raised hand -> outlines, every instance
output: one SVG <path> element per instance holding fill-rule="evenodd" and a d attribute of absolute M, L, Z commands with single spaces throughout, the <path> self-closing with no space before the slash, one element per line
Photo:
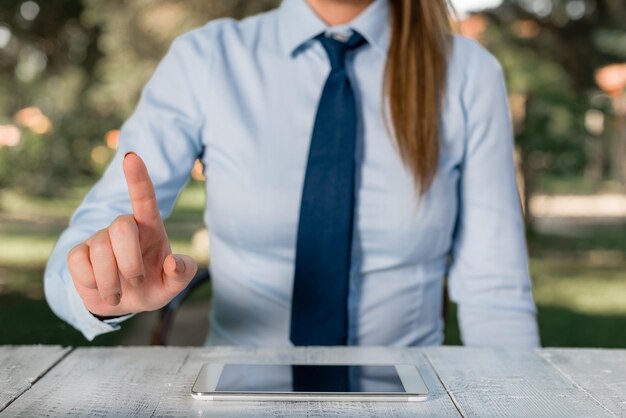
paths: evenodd
<path fill-rule="evenodd" d="M 159 309 L 165 305 L 186 287 L 197 271 L 197 265 L 190 256 L 172 254 L 164 225 L 160 215 L 154 189 L 145 165 L 141 158 L 134 153 L 128 153 L 124 158 L 123 167 L 132 206 L 133 213 L 117 217 L 110 226 L 97 232 L 84 242 L 73 248 L 68 255 L 68 266 L 75 286 L 87 309 L 94 314 L 101 316 L 115 316 Z"/>

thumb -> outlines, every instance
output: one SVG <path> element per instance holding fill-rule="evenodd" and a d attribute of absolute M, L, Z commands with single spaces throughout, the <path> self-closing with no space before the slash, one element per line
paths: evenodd
<path fill-rule="evenodd" d="M 180 293 L 189 283 L 195 275 L 197 271 L 197 264 L 190 256 L 178 254 L 170 254 L 165 259 L 163 265 L 163 275 L 164 285 L 174 294 Z"/>

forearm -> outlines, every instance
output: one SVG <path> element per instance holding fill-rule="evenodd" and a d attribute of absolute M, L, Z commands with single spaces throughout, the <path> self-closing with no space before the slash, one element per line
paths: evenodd
<path fill-rule="evenodd" d="M 179 192 L 187 180 L 194 162 L 202 152 L 201 131 L 204 121 L 204 96 L 197 93 L 206 91 L 204 64 L 205 51 L 198 50 L 196 37 L 203 36 L 203 32 L 195 32 L 177 39 L 143 90 L 141 99 L 134 113 L 121 128 L 118 151 L 100 180 L 90 191 L 72 218 L 69 228 L 64 232 L 50 257 L 45 274 L 45 291 L 48 302 L 55 313 L 81 331 L 90 340 L 97 335 L 118 329 L 117 323 L 129 316 L 110 320 L 100 321 L 88 311 L 83 301 L 87 293 L 93 296 L 94 287 L 79 284 L 80 296 L 71 277 L 67 260 L 69 252 L 77 245 L 109 228 L 120 215 L 135 214 L 131 205 L 128 183 L 124 176 L 123 163 L 124 157 L 129 151 L 141 156 L 143 169 L 153 188 L 155 214 L 150 214 L 159 225 L 171 210 Z M 101 297 L 121 295 L 121 288 L 105 286 L 119 279 L 114 274 L 107 274 L 102 288 L 98 285 L 98 291 L 117 291 Z M 81 263 L 72 263 L 75 269 L 77 265 L 88 266 L 78 271 L 93 273 L 93 266 L 81 259 Z M 168 247 L 163 226 L 163 245 Z M 140 277 L 136 274 L 127 279 Z M 81 274 L 83 279 L 90 274 Z M 129 240 L 120 240 L 126 244 Z"/>

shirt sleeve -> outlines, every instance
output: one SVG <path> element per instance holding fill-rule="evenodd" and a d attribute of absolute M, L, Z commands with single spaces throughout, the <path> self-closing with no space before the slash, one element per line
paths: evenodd
<path fill-rule="evenodd" d="M 204 116 L 204 103 L 202 93 L 206 91 L 207 63 L 203 44 L 192 31 L 176 40 L 143 90 L 137 108 L 121 129 L 118 150 L 102 177 L 89 192 L 72 217 L 69 226 L 61 236 L 49 258 L 44 277 L 44 288 L 47 301 L 55 314 L 79 330 L 89 340 L 100 334 L 119 329 L 119 323 L 132 315 L 103 321 L 98 320 L 86 309 L 73 284 L 67 265 L 67 255 L 72 248 L 99 230 L 108 226 L 118 216 L 132 212 L 122 166 L 123 156 L 130 151 L 136 152 L 145 162 L 154 185 L 161 216 L 166 217 L 172 209 L 178 194 L 186 181 L 196 158 L 202 153 L 201 138 Z"/>
<path fill-rule="evenodd" d="M 500 65 L 493 56 L 480 48 L 473 61 L 468 63 L 468 78 L 462 93 L 466 119 L 466 146 L 459 187 L 460 210 L 452 254 L 452 263 L 448 274 L 450 298 L 458 305 L 458 316 L 463 344 L 474 346 L 504 346 L 535 347 L 539 345 L 539 340 L 529 274 L 525 230 L 516 183 L 513 155 L 513 139 L 505 83 Z"/>

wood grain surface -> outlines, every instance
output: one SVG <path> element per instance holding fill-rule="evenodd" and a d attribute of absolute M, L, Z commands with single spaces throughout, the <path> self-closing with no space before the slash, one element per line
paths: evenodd
<path fill-rule="evenodd" d="M 596 417 L 615 416 L 609 410 L 575 385 L 534 350 L 454 347 L 427 348 L 424 352 L 460 411 L 464 416 L 505 417 Z"/>
<path fill-rule="evenodd" d="M 265 417 L 345 416 L 362 417 L 388 416 L 411 417 L 418 415 L 429 416 L 459 416 L 455 407 L 419 350 L 368 348 L 302 348 L 266 349 L 224 347 L 210 348 L 100 348 L 76 349 L 60 364 L 52 370 L 34 387 L 5 410 L 9 416 L 158 416 Z M 389 361 L 412 362 L 419 367 L 431 392 L 429 402 L 410 403 L 360 402 L 247 402 L 201 401 L 193 399 L 190 394 L 191 387 L 203 363 L 210 361 L 238 362 L 257 361 L 268 363 L 298 362 L 337 363 L 361 360 L 377 363 Z"/>
<path fill-rule="evenodd" d="M 47 417 L 73 416 L 100 417 L 134 416 L 289 417 L 331 417 L 498 416 L 583 417 L 626 416 L 626 350 L 595 350 L 551 349 L 535 350 L 447 347 L 416 348 L 338 347 L 257 348 L 245 347 L 137 347 L 81 348 L 70 351 L 57 347 L 0 347 L 0 398 L 6 407 L 0 416 Z M 200 401 L 191 398 L 190 391 L 202 364 L 209 361 L 238 362 L 337 364 L 361 362 L 368 363 L 411 363 L 418 367 L 430 391 L 430 399 L 424 402 L 253 402 Z"/>
<path fill-rule="evenodd" d="M 626 417 L 626 350 L 578 349 L 547 349 L 540 352 L 541 356 L 545 359 L 564 375 L 574 385 L 586 393 L 597 402 L 617 416 Z"/>
<path fill-rule="evenodd" d="M 29 389 L 36 381 L 72 349 L 58 346 L 0 346 L 0 411 Z"/>

